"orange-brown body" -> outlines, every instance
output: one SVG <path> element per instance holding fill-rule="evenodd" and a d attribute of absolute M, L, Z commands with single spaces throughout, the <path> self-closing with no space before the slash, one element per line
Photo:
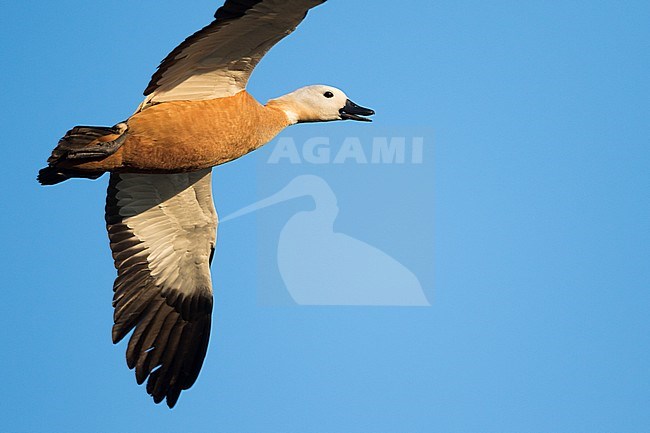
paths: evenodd
<path fill-rule="evenodd" d="M 233 96 L 203 101 L 174 101 L 157 104 L 138 112 L 128 119 L 125 141 L 115 153 L 103 159 L 85 162 L 72 160 L 61 161 L 60 167 L 92 172 L 108 171 L 162 173 L 192 171 L 210 167 L 230 161 L 250 152 L 268 142 L 291 123 L 285 113 L 273 105 L 263 106 L 244 90 Z M 109 135 L 96 141 L 109 141 L 116 139 L 120 135 Z"/>

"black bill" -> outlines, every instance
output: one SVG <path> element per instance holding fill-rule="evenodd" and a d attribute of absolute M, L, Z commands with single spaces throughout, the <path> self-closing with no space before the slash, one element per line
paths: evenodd
<path fill-rule="evenodd" d="M 347 99 L 344 107 L 339 110 L 340 115 L 341 119 L 347 119 L 361 121 L 373 121 L 370 119 L 362 116 L 369 116 L 375 114 L 374 110 L 367 108 L 362 107 Z"/>

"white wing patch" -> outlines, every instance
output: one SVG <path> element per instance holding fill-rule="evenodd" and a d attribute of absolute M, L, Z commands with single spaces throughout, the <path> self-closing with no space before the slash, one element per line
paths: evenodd
<path fill-rule="evenodd" d="M 210 181 L 211 175 L 203 171 L 198 173 L 188 173 L 165 175 L 122 174 L 117 197 L 120 208 L 119 212 L 126 224 L 147 250 L 149 267 L 157 285 L 162 286 L 177 287 L 184 291 L 197 287 L 211 287 L 208 263 L 211 250 L 216 241 L 216 213 L 212 202 Z"/>
<path fill-rule="evenodd" d="M 245 89 L 249 77 L 256 65 L 271 47 L 294 30 L 303 19 L 309 9 L 326 0 L 279 0 L 243 1 L 235 2 L 230 0 L 215 14 L 217 19 L 190 37 L 170 53 L 153 76 L 151 82 L 145 91 L 146 98 L 141 105 L 141 110 L 152 104 L 175 100 L 200 100 L 231 96 Z M 225 8 L 234 12 L 220 20 L 220 11 Z"/>

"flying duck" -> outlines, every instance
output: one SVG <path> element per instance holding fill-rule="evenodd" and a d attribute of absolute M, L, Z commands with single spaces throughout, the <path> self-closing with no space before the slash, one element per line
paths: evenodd
<path fill-rule="evenodd" d="M 310 10 L 326 0 L 228 0 L 216 12 L 214 21 L 185 40 L 162 61 L 144 92 L 145 98 L 130 118 L 111 127 L 75 126 L 61 139 L 48 160 L 48 166 L 39 171 L 38 180 L 42 185 L 54 185 L 70 178 L 97 178 L 110 171 L 106 205 L 106 224 L 117 275 L 114 285 L 112 342 L 118 343 L 132 331 L 126 353 L 127 367 L 134 369 L 138 385 L 147 381 L 146 390 L 157 404 L 165 399 L 170 408 L 175 405 L 182 391 L 190 388 L 196 382 L 206 354 L 210 332 L 213 301 L 210 267 L 215 248 L 217 221 L 211 190 L 211 168 L 240 157 L 267 143 L 286 127 L 296 123 L 347 120 L 367 121 L 374 111 L 354 104 L 339 88 L 323 85 L 307 86 L 261 105 L 245 89 L 252 70 L 271 47 L 294 30 Z"/>

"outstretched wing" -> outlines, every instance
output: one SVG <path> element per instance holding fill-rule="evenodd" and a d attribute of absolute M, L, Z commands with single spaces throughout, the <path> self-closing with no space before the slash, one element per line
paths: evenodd
<path fill-rule="evenodd" d="M 271 47 L 294 30 L 306 15 L 308 10 L 324 2 L 326 0 L 227 0 L 224 5 L 217 10 L 213 22 L 188 38 L 171 52 L 162 62 L 145 91 L 146 98 L 141 107 L 162 102 L 176 100 L 202 100 L 230 96 L 244 90 L 252 70 Z"/>
<path fill-rule="evenodd" d="M 114 323 L 112 335 L 115 344 L 133 330 L 126 353 L 128 367 L 135 370 L 137 383 L 142 384 L 148 377 L 147 390 L 157 404 L 166 398 L 169 408 L 174 406 L 182 390 L 190 388 L 197 378 L 206 354 L 210 331 L 213 300 L 210 272 L 209 268 L 216 241 L 217 216 L 213 204 L 211 190 L 211 169 L 196 172 L 176 174 L 111 174 L 106 205 L 106 220 L 110 243 L 118 274 L 114 284 Z"/>

